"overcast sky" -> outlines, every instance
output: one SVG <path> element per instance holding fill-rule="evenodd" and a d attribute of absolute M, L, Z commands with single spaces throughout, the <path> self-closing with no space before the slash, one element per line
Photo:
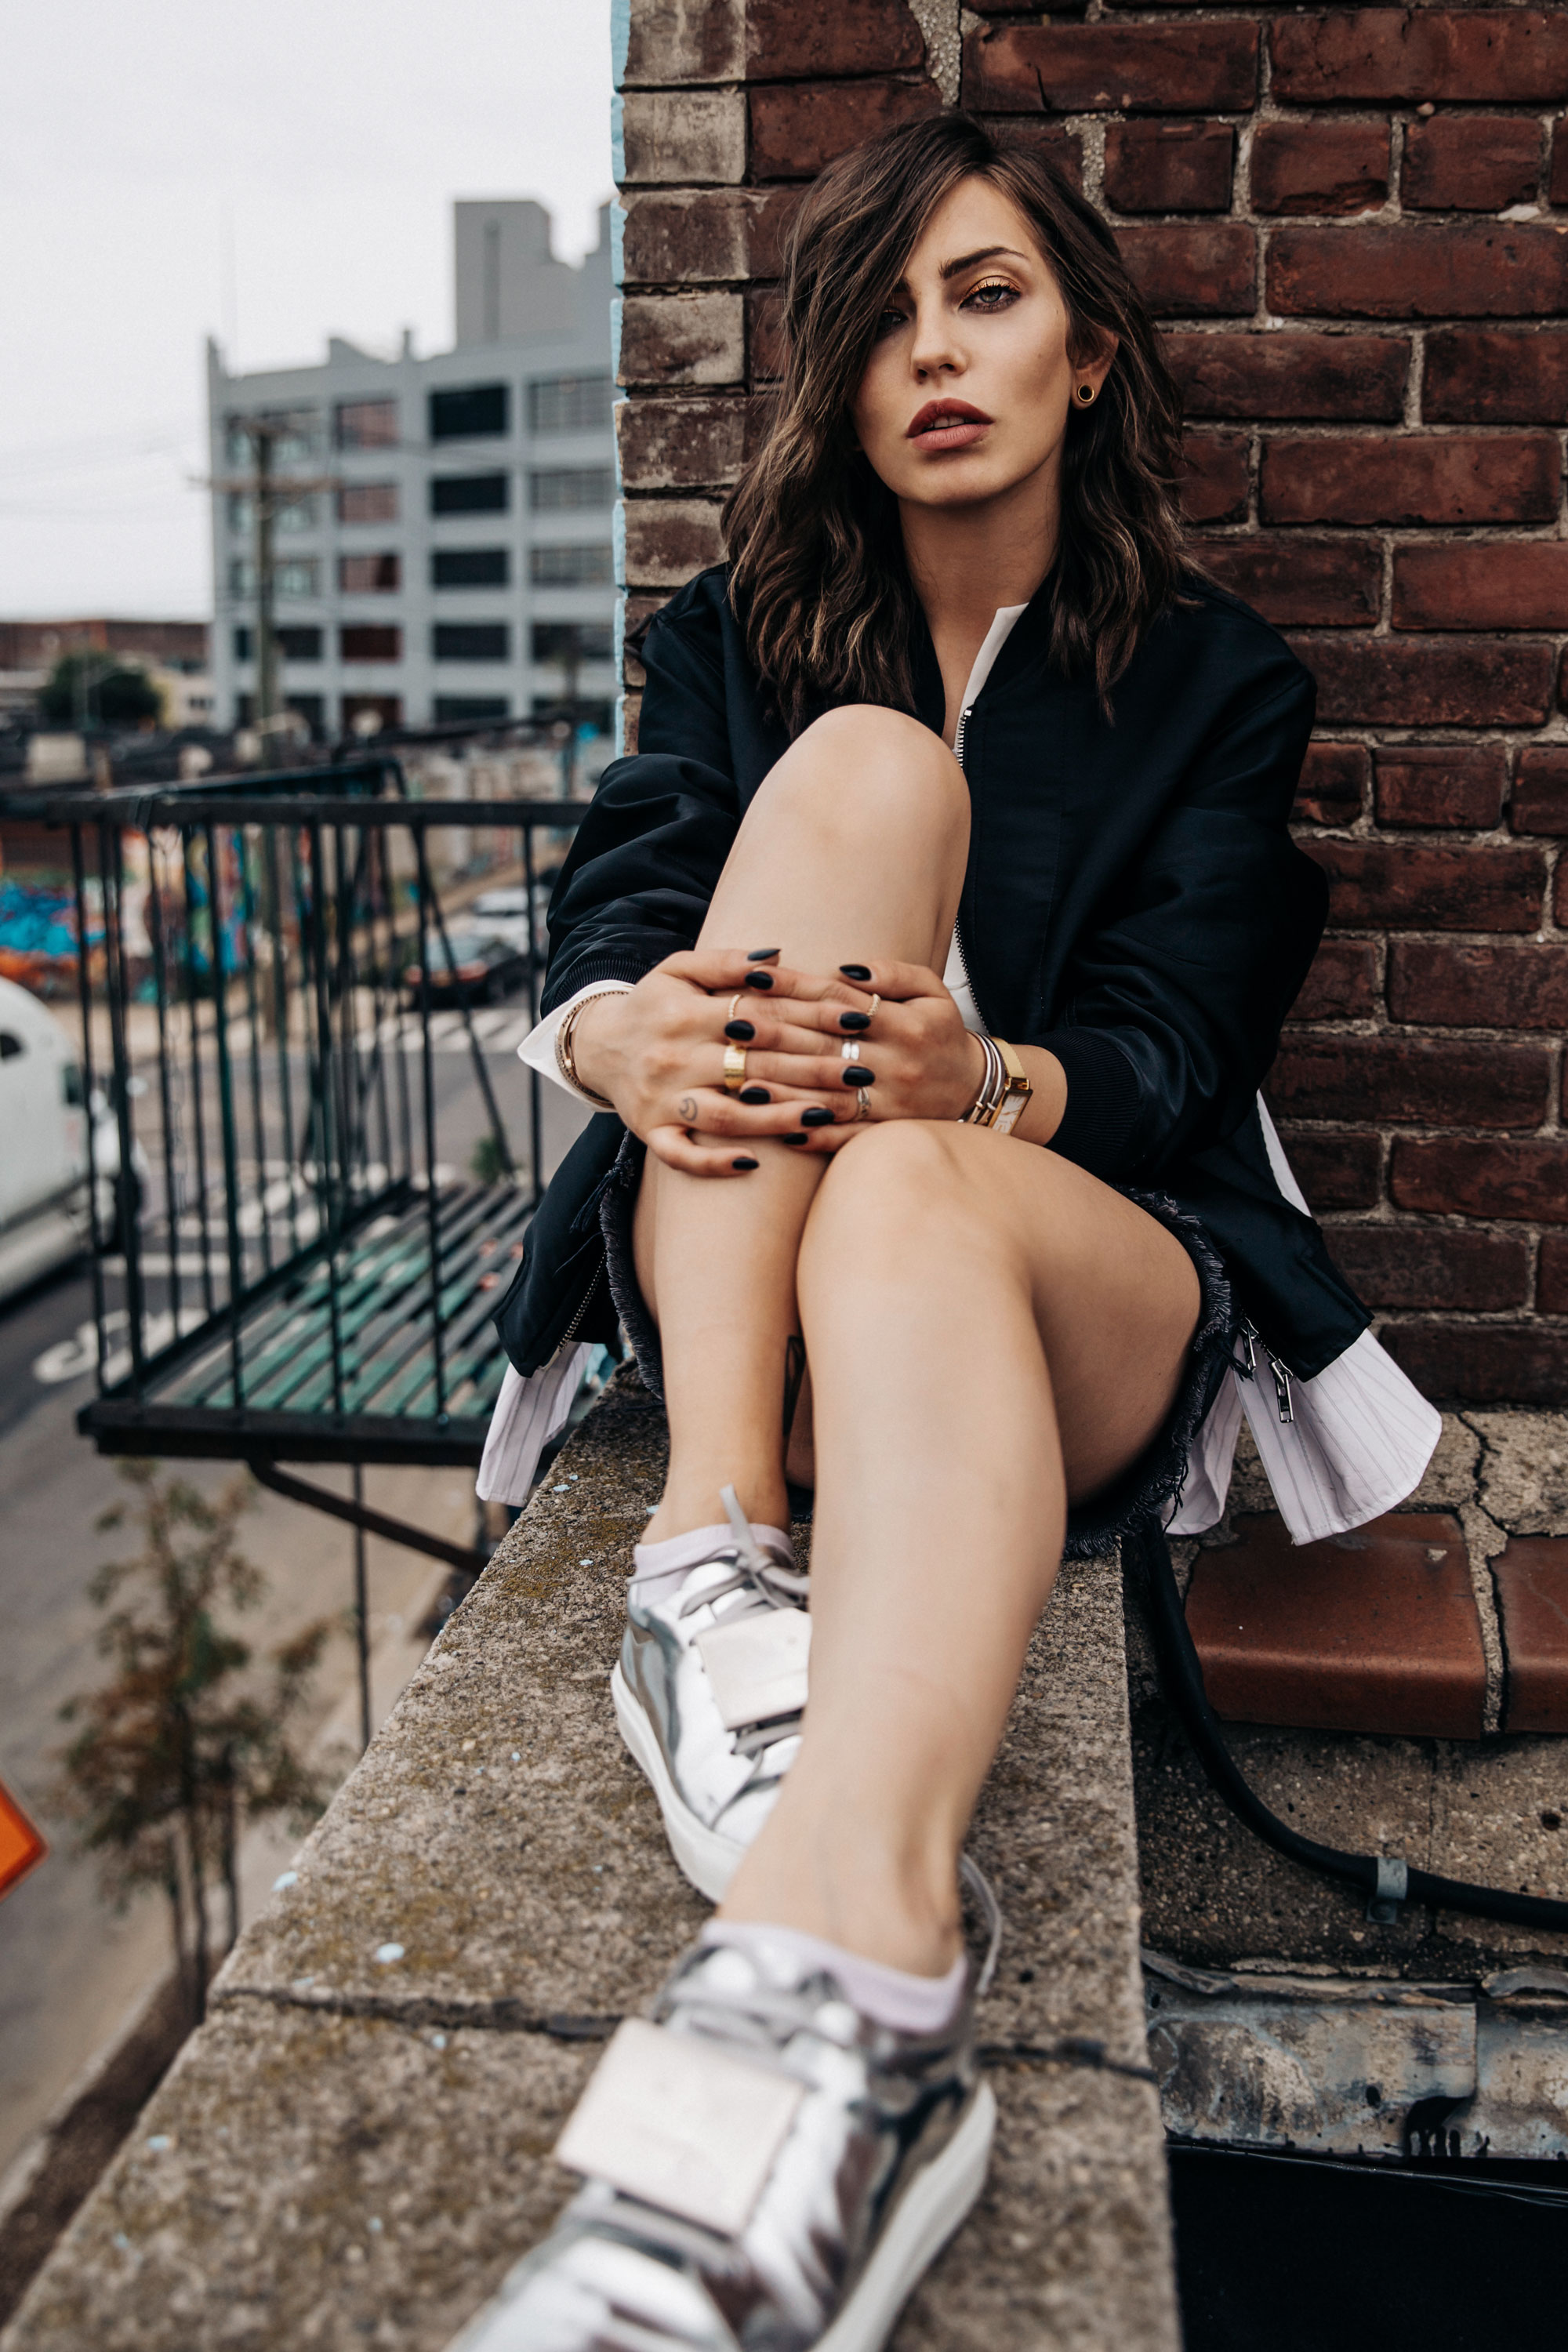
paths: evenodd
<path fill-rule="evenodd" d="M 208 615 L 211 583 L 204 490 L 205 336 L 217 334 L 233 365 L 247 370 L 322 358 L 328 332 L 389 351 L 407 325 L 424 352 L 449 347 L 452 325 L 450 205 L 456 196 L 534 195 L 554 213 L 557 251 L 574 260 L 595 237 L 595 208 L 610 194 L 608 0 L 268 0 L 266 8 L 224 0 L 70 0 L 66 7 L 5 10 L 5 125 L 0 167 L 0 616 Z"/>

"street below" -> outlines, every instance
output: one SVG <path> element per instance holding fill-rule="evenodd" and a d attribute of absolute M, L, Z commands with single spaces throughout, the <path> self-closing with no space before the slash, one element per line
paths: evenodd
<path fill-rule="evenodd" d="M 105 1533 L 95 1523 L 112 1503 L 134 1500 L 115 1465 L 76 1432 L 76 1414 L 94 1391 L 97 1349 L 91 1278 L 82 1266 L 68 1268 L 0 1307 L 0 1775 L 51 1843 L 48 1856 L 0 1903 L 0 2176 L 171 1964 L 170 1929 L 162 1895 L 142 1893 L 121 1914 L 102 1898 L 97 1862 L 78 1853 L 54 1789 L 68 1730 L 59 1707 L 106 1677 L 89 1588 L 101 1563 L 132 1556 L 140 1540 L 132 1523 Z M 256 1487 L 239 1541 L 268 1580 L 263 1602 L 236 1623 L 259 1661 L 299 1628 L 324 1616 L 337 1620 L 298 1739 L 335 1786 L 357 1759 L 359 1712 L 353 1607 L 353 1532 L 343 1523 Z M 367 1545 L 373 1719 L 384 1720 L 435 1632 L 448 1571 L 425 1555 L 372 1538 Z M 465 1544 L 476 1540 L 472 1471 L 398 1466 L 364 1471 L 364 1496 L 372 1507 Z M 438 1016 L 434 1055 L 443 1159 L 461 1175 L 489 1120 L 466 1035 L 456 1015 Z M 475 1015 L 492 1087 L 509 1131 L 520 1145 L 527 1135 L 529 1084 L 514 1049 L 530 1024 L 524 1000 Z M 248 1840 L 242 1873 L 248 1916 L 297 1843 L 280 1822 Z M 552 1170 L 582 1125 L 582 1115 L 557 1087 L 542 1087 L 543 1169 Z M 211 1496 L 237 1474 L 234 1465 L 201 1461 L 164 1465 Z M 155 1253 L 165 1232 L 154 1179 L 143 1241 Z M 347 1495 L 348 1467 L 310 1465 L 302 1475 Z"/>

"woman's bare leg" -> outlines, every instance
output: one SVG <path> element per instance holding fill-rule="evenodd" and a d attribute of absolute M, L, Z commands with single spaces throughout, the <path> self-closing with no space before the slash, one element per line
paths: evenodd
<path fill-rule="evenodd" d="M 967 860 L 969 803 L 961 769 L 935 734 L 895 712 L 855 707 L 832 713 L 806 730 L 771 772 L 749 809 L 703 924 L 700 946 L 781 950 L 784 962 L 805 971 L 835 971 L 841 962 L 897 959 L 942 968 Z M 718 1489 L 730 1481 L 753 1520 L 787 1526 L 783 1438 L 787 1345 L 799 1329 L 795 1272 L 805 1219 L 828 1160 L 770 1142 L 756 1148 L 757 1171 L 735 1181 L 692 1177 L 648 1156 L 639 1191 L 635 1234 L 638 1282 L 659 1325 L 671 1444 L 666 1493 L 647 1533 L 652 1542 L 724 1519 Z"/>
<path fill-rule="evenodd" d="M 801 1752 L 724 1902 L 723 1916 L 791 1925 L 900 1968 L 941 1974 L 958 1949 L 957 1857 L 1059 1559 L 1068 1497 L 1091 1493 L 1137 1457 L 1169 1412 L 1199 1309 L 1198 1280 L 1185 1250 L 1160 1223 L 1089 1175 L 1039 1148 L 959 1126 L 905 1121 L 872 1128 L 832 1160 L 808 1221 L 799 1264 L 800 1301 L 815 1383 L 817 1476 L 813 1555 L 811 1691 Z"/>

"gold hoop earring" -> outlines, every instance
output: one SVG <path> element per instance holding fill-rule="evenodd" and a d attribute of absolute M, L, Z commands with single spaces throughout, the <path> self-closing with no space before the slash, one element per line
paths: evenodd
<path fill-rule="evenodd" d="M 1076 398 L 1085 407 L 1092 404 L 1096 396 L 1095 386 L 1086 383 L 1079 385 L 1076 389 Z"/>

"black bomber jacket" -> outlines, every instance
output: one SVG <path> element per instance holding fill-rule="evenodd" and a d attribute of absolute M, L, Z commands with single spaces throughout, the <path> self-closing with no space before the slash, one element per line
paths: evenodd
<path fill-rule="evenodd" d="M 1221 1251 L 1240 1307 L 1271 1350 L 1300 1377 L 1311 1377 L 1352 1342 L 1370 1318 L 1331 1262 L 1317 1225 L 1284 1199 L 1270 1170 L 1256 1097 L 1320 939 L 1328 898 L 1323 874 L 1292 842 L 1287 824 L 1314 714 L 1314 682 L 1279 636 L 1249 608 L 1196 576 L 1188 597 L 1150 626 L 1104 710 L 1092 677 L 1063 677 L 1047 667 L 1048 580 L 1016 623 L 966 719 L 963 757 L 972 798 L 972 834 L 958 929 L 977 1005 L 994 1033 L 1055 1052 L 1067 1072 L 1068 1106 L 1051 1148 L 1110 1182 L 1160 1191 L 1202 1218 Z M 545 1012 L 600 978 L 637 980 L 669 953 L 693 945 L 745 807 L 789 742 L 749 663 L 721 566 L 698 576 L 662 610 L 647 634 L 638 751 L 608 766 L 552 893 Z M 610 1339 L 616 1320 L 605 1284 L 596 1203 L 625 1130 L 607 1114 L 594 1118 L 552 1179 L 496 1324 L 511 1361 L 526 1376 L 570 1338 Z M 913 650 L 916 716 L 940 731 L 945 699 L 933 646 L 922 623 Z"/>

